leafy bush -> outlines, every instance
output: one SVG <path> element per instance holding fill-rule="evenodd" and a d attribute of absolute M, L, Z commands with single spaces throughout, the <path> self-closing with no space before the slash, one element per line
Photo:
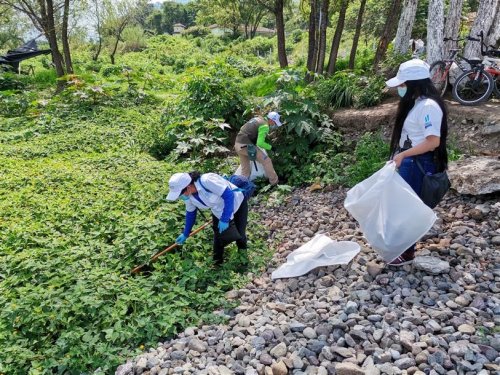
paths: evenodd
<path fill-rule="evenodd" d="M 269 95 L 276 91 L 277 87 L 276 82 L 278 78 L 278 74 L 268 74 L 255 76 L 250 78 L 246 80 L 242 83 L 242 88 L 245 93 L 249 96 L 253 96 L 262 97 Z"/>
<path fill-rule="evenodd" d="M 206 120 L 217 118 L 223 119 L 234 126 L 239 127 L 242 123 L 241 115 L 246 110 L 245 102 L 240 85 L 238 83 L 237 73 L 225 63 L 215 63 L 204 69 L 191 69 L 185 80 L 185 93 L 179 107 L 179 113 L 189 114 L 192 117 L 200 117 Z"/>
<path fill-rule="evenodd" d="M 28 109 L 30 104 L 30 99 L 28 95 L 24 93 L 17 93 L 13 91 L 4 91 L 0 93 L 0 115 L 7 117 L 16 117 L 24 115 Z"/>
<path fill-rule="evenodd" d="M 331 78 L 324 80 L 320 80 L 316 85 L 316 97 L 319 103 L 324 107 L 330 107 L 336 109 L 353 105 L 357 87 L 357 77 L 355 74 L 348 72 L 336 72 Z"/>
<path fill-rule="evenodd" d="M 230 66 L 237 70 L 240 75 L 245 78 L 252 77 L 265 72 L 264 67 L 258 64 L 250 62 L 246 60 L 232 56 L 228 56 L 226 59 L 226 63 Z"/>
<path fill-rule="evenodd" d="M 275 43 L 274 38 L 269 38 L 258 36 L 252 39 L 247 39 L 241 42 L 235 44 L 231 49 L 234 53 L 243 56 L 250 54 L 257 56 L 266 56 L 272 53 L 274 49 Z"/>
<path fill-rule="evenodd" d="M 7 90 L 22 90 L 27 85 L 22 81 L 18 79 L 17 79 L 16 75 L 12 73 L 4 72 L 5 73 L 0 73 L 0 91 Z"/>
<path fill-rule="evenodd" d="M 100 71 L 103 77 L 109 77 L 112 75 L 118 75 L 122 73 L 122 70 L 125 68 L 121 65 L 118 65 L 108 64 L 101 67 Z"/>
<path fill-rule="evenodd" d="M 376 76 L 365 77 L 361 77 L 358 81 L 360 85 L 358 88 L 358 92 L 355 96 L 355 107 L 360 108 L 371 107 L 380 104 L 383 98 L 384 88 L 386 87 L 384 78 L 380 76 L 374 75 Z"/>
<path fill-rule="evenodd" d="M 374 106 L 380 103 L 383 97 L 383 91 L 385 87 L 384 79 L 379 76 L 359 76 L 351 72 L 346 71 L 344 72 L 338 72 L 328 79 L 318 81 L 312 85 L 310 89 L 313 95 L 322 107 L 335 109 L 353 106 L 359 108 Z"/>
<path fill-rule="evenodd" d="M 197 26 L 192 26 L 182 31 L 182 35 L 185 36 L 191 36 L 196 38 L 203 37 L 204 37 L 210 34 L 211 32 L 209 28 L 199 25 L 195 25 Z"/>

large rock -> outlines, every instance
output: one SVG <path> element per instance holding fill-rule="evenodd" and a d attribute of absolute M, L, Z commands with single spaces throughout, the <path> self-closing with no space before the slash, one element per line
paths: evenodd
<path fill-rule="evenodd" d="M 450 266 L 448 262 L 435 257 L 429 256 L 417 256 L 414 261 L 414 265 L 416 269 L 419 269 L 424 271 L 435 275 L 443 273 L 448 273 L 450 270 Z"/>
<path fill-rule="evenodd" d="M 342 363 L 337 363 L 335 366 L 335 370 L 337 375 L 364 375 L 365 371 L 355 364 L 348 362 L 344 362 Z"/>
<path fill-rule="evenodd" d="M 479 195 L 492 193 L 500 190 L 500 159 L 497 157 L 475 156 L 477 157 L 468 157 L 455 162 L 450 162 L 448 173 L 451 183 L 452 188 L 463 194 Z"/>

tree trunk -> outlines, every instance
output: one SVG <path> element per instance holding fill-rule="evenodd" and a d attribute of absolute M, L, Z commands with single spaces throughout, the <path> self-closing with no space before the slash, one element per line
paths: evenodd
<path fill-rule="evenodd" d="M 458 39 L 459 35 L 461 20 L 462 9 L 464 0 L 450 0 L 449 8 L 445 23 L 444 32 L 444 38 Z M 456 47 L 456 42 L 446 41 L 444 44 L 443 53 L 443 57 L 448 57 L 452 48 Z"/>
<path fill-rule="evenodd" d="M 361 0 L 360 7 L 358 13 L 357 21 L 356 26 L 355 33 L 353 37 L 353 42 L 350 54 L 349 65 L 348 64 L 349 69 L 353 70 L 355 66 L 355 60 L 357 49 L 358 44 L 361 30 L 363 17 L 366 4 L 366 0 Z"/>
<path fill-rule="evenodd" d="M 320 11 L 319 33 L 318 50 L 318 56 L 317 60 L 316 73 L 321 74 L 323 73 L 325 59 L 326 49 L 326 35 L 328 23 L 329 0 L 322 0 Z"/>
<path fill-rule="evenodd" d="M 72 74 L 73 72 L 72 62 L 70 48 L 68 38 L 68 28 L 69 8 L 69 4 L 70 0 L 64 0 L 63 19 L 61 33 L 61 38 L 63 50 L 65 66 L 66 66 L 66 74 Z"/>
<path fill-rule="evenodd" d="M 403 54 L 407 53 L 409 46 L 409 42 L 411 38 L 412 31 L 416 15 L 417 10 L 418 0 L 405 0 L 402 11 L 399 21 L 394 47 L 394 51 L 399 54 Z"/>
<path fill-rule="evenodd" d="M 57 77 L 63 77 L 65 74 L 63 63 L 63 58 L 59 50 L 57 40 L 54 17 L 54 11 L 53 4 L 52 0 L 46 0 L 46 4 L 44 0 L 39 0 L 39 2 L 42 14 L 42 18 L 44 18 L 45 29 L 45 33 L 51 49 L 51 53 L 53 62 L 55 66 L 56 72 Z M 64 81 L 58 81 L 58 90 L 61 90 L 64 86 Z"/>
<path fill-rule="evenodd" d="M 283 11 L 284 5 L 284 0 L 275 0 L 275 11 L 276 23 L 278 51 L 278 58 L 280 66 L 282 69 L 287 67 L 288 65 L 286 50 L 285 28 Z"/>
<path fill-rule="evenodd" d="M 101 51 L 102 47 L 102 40 L 101 19 L 101 15 L 99 11 L 99 0 L 94 0 L 95 2 L 95 13 L 97 21 L 98 46 L 96 52 L 93 57 L 93 61 L 97 61 Z"/>
<path fill-rule="evenodd" d="M 307 81 L 311 81 L 312 79 L 309 75 L 313 73 L 315 70 L 317 54 L 317 33 L 319 20 L 318 17 L 317 4 L 317 0 L 310 0 L 310 4 L 309 27 L 308 48 L 307 67 L 308 72 L 307 75 Z"/>
<path fill-rule="evenodd" d="M 388 14 L 382 35 L 379 41 L 375 55 L 374 62 L 374 70 L 378 70 L 378 66 L 384 57 L 386 53 L 388 46 L 394 32 L 395 27 L 400 11 L 401 4 L 401 0 L 393 0 L 391 6 L 389 7 Z"/>
<path fill-rule="evenodd" d="M 485 39 L 486 44 L 489 46 L 491 45 L 496 46 L 500 38 L 500 0 L 499 2 L 496 11 L 496 15 L 493 21 L 489 31 Z"/>
<path fill-rule="evenodd" d="M 444 0 L 430 0 L 429 3 L 427 25 L 427 62 L 431 64 L 443 58 L 443 40 L 444 18 Z"/>
<path fill-rule="evenodd" d="M 499 0 L 481 0 L 479 6 L 476 18 L 470 32 L 470 36 L 477 37 L 482 30 L 485 32 L 485 35 L 491 28 L 496 15 L 494 10 L 497 10 Z M 464 56 L 468 58 L 481 58 L 481 52 L 480 43 L 468 41 L 465 47 L 464 52 Z M 495 26 L 496 28 L 500 27 L 497 22 Z"/>
<path fill-rule="evenodd" d="M 115 41 L 112 52 L 111 52 L 110 56 L 111 64 L 115 65 L 115 56 L 120 39 L 120 35 L 117 35 Z"/>
<path fill-rule="evenodd" d="M 336 62 L 342 34 L 344 27 L 346 11 L 348 6 L 348 0 L 342 0 L 341 7 L 337 24 L 333 40 L 332 41 L 332 45 L 329 58 L 329 62 L 327 68 L 327 73 L 329 76 L 334 75 Z"/>

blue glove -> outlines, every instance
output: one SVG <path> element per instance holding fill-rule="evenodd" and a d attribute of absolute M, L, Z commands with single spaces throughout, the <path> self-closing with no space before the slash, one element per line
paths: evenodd
<path fill-rule="evenodd" d="M 184 244 L 187 239 L 187 238 L 188 237 L 183 234 L 182 234 L 178 236 L 175 242 L 179 245 L 180 245 Z"/>
<path fill-rule="evenodd" d="M 229 226 L 229 222 L 219 221 L 218 225 L 219 233 L 221 233 L 226 230 Z"/>

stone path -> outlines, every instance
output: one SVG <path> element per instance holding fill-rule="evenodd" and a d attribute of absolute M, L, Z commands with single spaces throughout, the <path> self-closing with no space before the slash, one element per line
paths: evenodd
<path fill-rule="evenodd" d="M 500 251 L 500 204 L 498 197 L 478 198 L 450 194 L 436 209 L 439 218 L 432 230 L 418 243 L 416 264 L 397 268 L 386 267 L 366 244 L 355 222 L 343 208 L 345 189 L 326 192 L 310 192 L 306 189 L 297 189 L 283 201 L 278 197 L 273 198 L 253 208 L 262 214 L 263 224 L 270 229 L 269 244 L 277 250 L 267 270 L 242 289 L 229 292 L 226 297 L 238 300 L 240 304 L 231 314 L 227 325 L 188 328 L 174 340 L 166 342 L 119 367 L 115 374 L 165 375 L 170 374 L 263 374 L 267 375 L 304 374 L 370 375 L 383 374 L 466 374 L 483 375 L 500 373 Z M 362 245 L 361 253 L 348 265 L 319 268 L 302 277 L 271 281 L 270 275 L 284 260 L 289 253 L 310 239 L 316 233 L 327 233 L 332 239 L 356 241 Z"/>

